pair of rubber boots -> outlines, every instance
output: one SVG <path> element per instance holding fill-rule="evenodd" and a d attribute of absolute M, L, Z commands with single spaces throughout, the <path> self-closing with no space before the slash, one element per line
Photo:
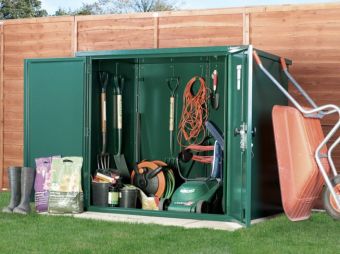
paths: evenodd
<path fill-rule="evenodd" d="M 10 204 L 2 210 L 5 213 L 14 213 L 27 215 L 31 211 L 30 204 L 30 200 L 34 183 L 35 175 L 35 170 L 31 168 L 27 167 L 9 167 L 8 172 L 8 178 L 10 187 L 11 195 Z"/>

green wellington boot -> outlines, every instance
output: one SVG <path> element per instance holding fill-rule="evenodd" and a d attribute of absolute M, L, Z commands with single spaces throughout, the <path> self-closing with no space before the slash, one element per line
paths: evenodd
<path fill-rule="evenodd" d="M 8 170 L 8 179 L 10 188 L 11 196 L 9 205 L 7 207 L 3 208 L 2 212 L 8 213 L 12 213 L 14 208 L 19 205 L 21 196 L 21 167 L 9 167 Z"/>
<path fill-rule="evenodd" d="M 22 214 L 26 215 L 26 214 L 30 213 L 30 200 L 32 192 L 35 176 L 35 170 L 32 168 L 27 167 L 23 167 L 22 169 L 21 178 L 21 200 L 19 206 L 18 205 L 15 209 L 14 207 L 13 213 Z"/>

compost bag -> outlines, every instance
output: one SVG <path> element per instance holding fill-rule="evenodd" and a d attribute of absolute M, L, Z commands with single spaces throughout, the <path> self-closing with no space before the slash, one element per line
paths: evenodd
<path fill-rule="evenodd" d="M 51 168 L 51 180 L 49 197 L 48 206 L 48 213 L 79 213 L 83 212 L 83 193 L 81 183 L 81 171 L 82 167 L 83 159 L 82 157 L 66 157 L 62 158 L 53 158 Z"/>
<path fill-rule="evenodd" d="M 53 157 L 49 157 L 39 158 L 35 159 L 36 167 L 36 174 L 34 186 L 35 194 L 35 203 L 36 211 L 39 212 L 46 212 L 48 209 L 49 188 L 50 184 L 51 176 L 51 167 L 52 159 L 55 158 L 59 158 L 62 156 L 55 156 Z"/>

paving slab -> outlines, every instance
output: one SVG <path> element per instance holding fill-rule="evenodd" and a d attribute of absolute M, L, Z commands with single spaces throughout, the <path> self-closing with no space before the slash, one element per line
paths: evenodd
<path fill-rule="evenodd" d="M 257 224 L 263 222 L 276 218 L 282 214 L 276 214 L 274 215 L 273 215 L 261 218 L 255 219 L 251 221 L 251 225 Z"/>
<path fill-rule="evenodd" d="M 113 222 L 138 223 L 139 224 L 156 224 L 166 226 L 177 226 L 187 228 L 205 228 L 218 230 L 222 230 L 233 231 L 242 228 L 241 224 L 230 222 L 224 222 L 208 221 L 189 219 L 168 218 L 160 217 L 142 216 L 134 215 L 116 214 L 93 212 L 83 212 L 85 213 L 69 215 L 75 218 L 99 220 Z"/>
<path fill-rule="evenodd" d="M 207 221 L 197 220 L 197 221 L 184 225 L 185 228 L 205 228 L 219 230 L 234 231 L 243 228 L 240 224 L 232 222 L 228 222 L 212 221 Z"/>
<path fill-rule="evenodd" d="M 96 212 L 86 212 L 79 214 L 57 214 L 41 213 L 42 215 L 63 216 L 70 216 L 75 218 L 99 220 L 103 221 L 116 222 L 132 223 L 141 224 L 156 224 L 166 226 L 175 226 L 187 228 L 204 228 L 217 230 L 234 231 L 243 228 L 243 226 L 235 222 L 208 221 L 206 220 L 183 219 L 175 218 L 160 217 L 146 216 L 134 215 L 122 214 L 104 213 Z M 266 221 L 277 217 L 279 215 L 274 215 L 268 217 L 256 219 L 251 221 L 252 225 Z"/>

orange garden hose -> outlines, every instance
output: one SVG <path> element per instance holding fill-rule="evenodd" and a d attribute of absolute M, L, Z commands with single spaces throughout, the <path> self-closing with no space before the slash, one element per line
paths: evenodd
<path fill-rule="evenodd" d="M 208 120 L 208 109 L 207 105 L 208 95 L 208 91 L 204 79 L 201 77 L 196 76 L 191 78 L 187 84 L 183 94 L 183 106 L 181 118 L 179 125 L 179 130 L 177 138 L 180 146 L 185 147 L 183 139 L 189 144 L 201 144 L 205 138 L 206 134 L 206 131 L 204 123 Z M 200 86 L 196 94 L 193 94 L 193 87 L 197 80 L 199 80 Z"/>

